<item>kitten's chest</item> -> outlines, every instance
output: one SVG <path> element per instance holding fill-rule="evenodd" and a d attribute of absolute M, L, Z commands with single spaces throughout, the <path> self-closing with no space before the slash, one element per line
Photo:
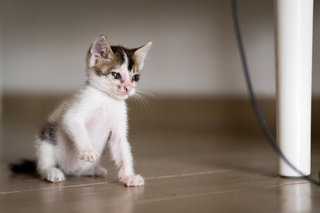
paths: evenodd
<path fill-rule="evenodd" d="M 116 126 L 115 123 L 117 115 L 117 112 L 112 112 L 108 110 L 106 110 L 102 108 L 98 108 L 89 115 L 87 119 L 86 120 L 86 128 L 90 136 L 97 136 L 106 134 L 110 131 Z"/>
<path fill-rule="evenodd" d="M 126 105 L 124 101 L 116 100 L 96 90 L 89 88 L 85 93 L 80 103 L 82 106 L 80 107 L 83 111 L 85 126 L 89 137 L 94 146 L 98 149 L 98 147 L 103 147 L 111 131 L 116 133 L 116 130 L 120 129 L 119 126 L 126 126 Z"/>
<path fill-rule="evenodd" d="M 111 117 L 110 114 L 101 109 L 98 109 L 90 115 L 87 119 L 86 123 L 86 127 L 90 140 L 92 144 L 99 153 L 102 153 L 108 137 L 113 128 L 114 128 L 112 124 L 114 119 L 112 115 Z"/>
<path fill-rule="evenodd" d="M 123 120 L 127 118 L 123 115 L 126 115 L 126 109 L 125 105 L 106 102 L 108 103 L 102 103 L 92 111 L 85 121 L 86 123 L 86 128 L 90 137 L 91 141 L 96 144 L 105 143 L 105 142 L 109 135 L 111 131 L 115 132 L 121 125 L 122 124 L 127 122 Z"/>

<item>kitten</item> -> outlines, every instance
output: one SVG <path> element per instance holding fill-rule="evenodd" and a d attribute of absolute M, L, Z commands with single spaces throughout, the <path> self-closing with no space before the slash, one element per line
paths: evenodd
<path fill-rule="evenodd" d="M 151 41 L 141 47 L 133 49 L 128 49 L 121 46 L 110 46 L 106 36 L 100 35 L 92 44 L 88 52 L 86 60 L 87 64 L 87 81 L 86 86 L 70 99 L 63 102 L 52 114 L 36 139 L 37 170 L 41 177 L 51 182 L 60 182 L 65 180 L 65 175 L 76 175 L 103 176 L 107 174 L 107 170 L 99 165 L 99 161 L 106 144 L 108 143 L 112 157 L 117 167 L 119 180 L 127 186 L 137 186 L 144 185 L 144 178 L 134 173 L 132 155 L 127 137 L 127 112 L 125 100 L 134 94 L 146 56 L 152 44 Z"/>

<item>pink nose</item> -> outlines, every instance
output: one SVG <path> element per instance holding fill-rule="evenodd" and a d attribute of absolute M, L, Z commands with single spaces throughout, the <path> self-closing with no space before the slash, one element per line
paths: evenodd
<path fill-rule="evenodd" d="M 131 88 L 127 86 L 124 86 L 124 88 L 127 94 L 131 91 Z"/>

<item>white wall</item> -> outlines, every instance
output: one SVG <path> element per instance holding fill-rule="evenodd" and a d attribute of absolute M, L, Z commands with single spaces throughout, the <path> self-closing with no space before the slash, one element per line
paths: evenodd
<path fill-rule="evenodd" d="M 2 49 L 3 51 L 2 44 L 2 20 L 0 15 L 0 118 L 2 118 L 2 84 L 3 86 L 2 76 L 3 70 L 2 72 L 3 67 L 2 58 Z M 0 135 L 1 133 L 1 126 L 0 128 Z M 0 144 L 1 146 L 1 142 Z M 0 154 L 1 156 L 1 152 Z"/>
<path fill-rule="evenodd" d="M 31 0 L 25 1 L 7 0 L 2 2 L 3 32 L 3 81 L 4 93 L 69 93 L 82 86 L 85 80 L 84 63 L 85 54 L 92 40 L 101 33 L 105 33 L 112 44 L 122 44 L 129 47 L 135 47 L 149 41 L 153 41 L 153 46 L 145 66 L 140 87 L 157 95 L 193 95 L 216 96 L 226 95 L 233 96 L 244 95 L 246 91 L 232 25 L 230 1 L 168 0 L 157 1 L 139 0 L 133 1 L 103 0 L 99 1 L 81 0 L 57 1 Z M 258 94 L 264 96 L 273 96 L 275 91 L 273 21 L 273 0 L 240 0 L 240 12 L 242 29 L 255 88 Z M 320 86 L 314 84 L 314 92 L 320 95 Z M 315 74 L 316 79 L 320 79 L 319 74 Z"/>

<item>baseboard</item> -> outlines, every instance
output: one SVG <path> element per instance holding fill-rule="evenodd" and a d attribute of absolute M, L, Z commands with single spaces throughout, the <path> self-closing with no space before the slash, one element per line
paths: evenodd
<path fill-rule="evenodd" d="M 139 128 L 151 129 L 159 128 L 163 131 L 171 131 L 175 132 L 188 131 L 198 131 L 212 133 L 226 133 L 234 132 L 248 134 L 262 134 L 262 132 L 249 102 L 246 98 L 178 98 L 154 97 L 146 99 L 145 103 L 141 103 L 136 100 L 128 100 L 129 114 L 132 129 L 139 125 Z M 27 116 L 31 118 L 36 117 L 44 120 L 50 113 L 66 96 L 37 96 L 15 95 L 4 95 L 3 100 L 3 115 L 4 121 L 8 118 L 13 118 L 17 119 Z M 276 123 L 275 99 L 259 99 L 258 102 L 273 133 L 275 135 Z M 312 105 L 312 137 L 320 137 L 320 99 L 314 99 Z"/>

